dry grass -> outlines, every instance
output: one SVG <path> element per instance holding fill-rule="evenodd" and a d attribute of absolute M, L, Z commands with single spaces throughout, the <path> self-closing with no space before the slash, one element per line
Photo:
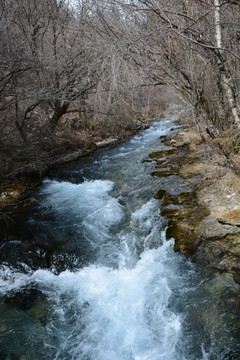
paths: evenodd
<path fill-rule="evenodd" d="M 240 177 L 233 172 L 232 170 L 228 169 L 227 173 L 223 176 L 221 180 L 220 191 L 225 194 L 230 196 L 233 194 L 240 196 Z"/>
<path fill-rule="evenodd" d="M 210 209 L 212 213 L 216 218 L 222 215 L 232 209 L 239 209 L 240 201 L 240 179 L 233 171 L 228 168 L 224 168 L 226 174 L 222 174 L 222 177 L 214 179 L 209 185 L 201 189 L 198 194 L 200 202 L 205 204 Z M 222 167 L 219 167 L 219 171 L 221 171 Z"/>
<path fill-rule="evenodd" d="M 198 176 L 202 176 L 203 178 L 210 179 L 219 178 L 217 177 L 221 176 L 221 172 L 218 172 L 218 168 L 217 167 L 214 163 L 207 161 L 205 161 L 201 162 L 197 160 L 197 162 L 192 164 L 187 164 L 182 166 L 180 172 L 180 176 L 185 179 L 192 177 Z"/>
<path fill-rule="evenodd" d="M 175 136 L 174 137 L 174 146 L 179 147 L 183 145 L 187 144 L 193 148 L 193 150 L 196 150 L 197 146 L 200 145 L 201 141 L 201 138 L 198 133 L 194 130 L 186 128 L 182 131 L 181 131 Z"/>

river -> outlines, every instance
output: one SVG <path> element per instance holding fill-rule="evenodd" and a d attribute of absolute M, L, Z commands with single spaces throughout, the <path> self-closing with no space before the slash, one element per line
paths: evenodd
<path fill-rule="evenodd" d="M 166 221 L 160 214 L 161 202 L 155 196 L 160 187 L 176 195 L 182 191 L 182 180 L 174 175 L 167 178 L 152 177 L 154 162 L 143 162 L 151 152 L 166 148 L 159 138 L 171 131 L 175 121 L 170 119 L 156 122 L 147 130 L 139 133 L 133 138 L 113 149 L 108 149 L 83 161 L 65 167 L 53 173 L 33 195 L 36 200 L 33 210 L 27 217 L 23 225 L 24 233 L 10 240 L 11 249 L 25 245 L 28 237 L 35 244 L 24 257 L 19 256 L 14 265 L 5 260 L 0 269 L 1 282 L 0 323 L 0 359 L 13 360 L 38 360 L 194 360 L 207 359 L 232 360 L 240 358 L 239 323 L 236 319 L 235 301 L 239 288 L 228 274 L 216 274 L 202 270 L 188 258 L 173 251 L 173 240 L 165 240 Z M 33 255 L 45 259 L 47 266 L 33 266 L 28 259 Z"/>

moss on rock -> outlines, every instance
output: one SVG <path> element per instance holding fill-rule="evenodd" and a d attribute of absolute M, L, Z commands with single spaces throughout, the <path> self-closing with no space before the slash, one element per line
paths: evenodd
<path fill-rule="evenodd" d="M 175 241 L 174 246 L 174 251 L 178 251 L 184 254 L 188 255 L 192 255 L 200 244 L 201 242 L 200 237 L 196 234 L 194 226 L 186 222 L 182 222 L 174 220 L 173 220 L 169 222 L 169 224 L 168 228 L 166 232 L 166 237 L 167 239 L 174 238 Z"/>
<path fill-rule="evenodd" d="M 160 189 L 157 193 L 156 195 L 157 199 L 161 199 L 159 200 L 163 199 L 164 195 L 166 194 L 166 190 L 162 189 Z"/>
<path fill-rule="evenodd" d="M 164 177 L 173 176 L 171 175 L 175 175 L 178 173 L 174 170 L 168 170 L 164 171 L 155 171 L 150 174 L 153 176 Z"/>
<path fill-rule="evenodd" d="M 153 152 L 148 156 L 153 159 L 157 159 L 161 158 L 165 156 L 172 155 L 177 153 L 177 150 L 175 149 L 166 149 L 168 150 L 164 150 Z"/>

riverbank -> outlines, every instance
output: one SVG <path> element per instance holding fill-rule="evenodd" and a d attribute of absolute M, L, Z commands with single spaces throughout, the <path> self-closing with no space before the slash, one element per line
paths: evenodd
<path fill-rule="evenodd" d="M 226 272 L 233 274 L 235 282 L 240 283 L 240 178 L 230 167 L 216 144 L 210 138 L 209 143 L 203 142 L 191 124 L 185 123 L 181 129 L 172 136 L 166 136 L 162 138 L 167 150 L 150 154 L 150 159 L 156 162 L 156 169 L 151 175 L 160 177 L 176 175 L 182 179 L 181 187 L 186 189 L 176 195 L 171 194 L 171 190 L 160 189 L 157 195 L 162 201 L 162 214 L 169 219 L 169 225 L 167 232 L 167 238 L 173 237 L 175 241 L 174 250 L 187 255 L 193 255 L 193 259 L 205 268 L 217 270 L 221 273 Z"/>
<path fill-rule="evenodd" d="M 167 208 L 180 211 L 183 207 L 189 223 L 198 198 L 193 196 L 197 184 L 179 176 L 181 165 L 185 158 L 190 145 L 172 146 L 164 145 L 165 135 L 176 133 L 176 123 L 169 115 L 168 120 L 153 123 L 148 130 L 143 131 L 119 146 L 111 148 L 53 170 L 40 188 L 30 193 L 35 203 L 15 210 L 16 221 L 11 223 L 1 242 L 0 262 L 1 280 L 0 317 L 1 332 L 0 337 L 2 359 L 8 357 L 34 359 L 39 358 L 52 359 L 57 357 L 71 358 L 73 353 L 76 358 L 88 357 L 105 359 L 107 354 L 116 359 L 143 357 L 151 359 L 162 354 L 165 359 L 202 359 L 206 353 L 209 358 L 230 359 L 239 359 L 239 285 L 234 282 L 232 274 L 203 270 L 190 259 L 173 250 L 174 240 L 166 241 L 165 232 L 167 220 L 159 213 Z M 172 165 L 162 168 L 163 162 L 171 160 Z M 162 209 L 155 195 L 165 201 Z M 198 214 L 200 221 L 205 209 L 201 207 Z M 172 204 L 170 196 L 181 205 Z M 165 177 L 155 174 L 165 171 Z M 67 344 L 62 342 L 63 336 L 68 339 Z M 4 230 L 1 226 L 0 236 L 4 236 Z M 86 339 L 87 349 L 82 340 Z M 96 333 L 101 336 L 96 339 Z"/>
<path fill-rule="evenodd" d="M 166 146 L 165 150 L 154 152 L 150 155 L 149 161 L 155 162 L 155 170 L 152 175 L 162 178 L 174 175 L 181 179 L 177 191 L 173 191 L 167 185 L 167 189 L 159 189 L 157 196 L 162 201 L 162 215 L 168 219 L 169 223 L 167 231 L 167 238 L 173 237 L 175 241 L 174 250 L 187 255 L 192 255 L 195 260 L 204 267 L 222 272 L 229 272 L 233 275 L 236 282 L 240 283 L 240 179 L 229 166 L 217 145 L 210 138 L 208 143 L 203 142 L 191 123 L 186 112 L 179 112 L 179 107 L 171 107 L 163 114 L 163 118 L 171 118 L 176 121 L 181 117 L 178 122 L 179 130 L 174 132 L 174 135 L 162 136 L 161 140 Z M 13 184 L 2 185 L 0 197 L 0 205 L 3 210 L 10 204 L 16 204 L 22 200 L 32 201 L 26 196 L 29 191 L 41 184 L 41 180 L 51 168 L 65 164 L 91 154 L 103 148 L 116 145 L 128 137 L 133 135 L 144 127 L 148 128 L 148 123 L 129 131 L 123 136 L 87 143 L 85 140 L 85 145 L 74 151 L 70 149 L 62 153 L 57 153 L 42 164 L 36 173 L 29 172 L 29 176 L 20 176 Z M 6 211 L 3 216 L 7 216 L 11 220 L 11 208 L 10 215 Z M 19 208 L 25 208 L 25 204 Z"/>
<path fill-rule="evenodd" d="M 13 159 L 9 153 L 4 160 L 5 162 L 0 167 L 1 171 L 0 176 L 1 181 L 0 188 L 0 209 L 23 199 L 28 192 L 42 183 L 42 179 L 47 175 L 48 171 L 56 166 L 60 166 L 77 160 L 82 157 L 88 156 L 97 151 L 103 148 L 107 148 L 118 145 L 130 137 L 134 136 L 140 130 L 149 128 L 150 120 L 149 121 L 139 122 L 132 126 L 121 130 L 121 132 L 110 137 L 102 138 L 91 132 L 80 132 L 73 134 L 59 134 L 53 139 L 48 139 L 44 142 L 40 142 L 34 145 L 24 144 L 23 148 L 13 149 L 14 153 Z"/>

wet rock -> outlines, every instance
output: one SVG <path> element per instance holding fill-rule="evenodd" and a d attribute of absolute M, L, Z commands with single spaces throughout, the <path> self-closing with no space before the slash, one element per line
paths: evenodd
<path fill-rule="evenodd" d="M 175 242 L 174 247 L 174 251 L 178 251 L 184 254 L 188 255 L 192 255 L 200 244 L 201 240 L 200 236 L 196 233 L 195 228 L 194 226 L 186 222 L 182 222 L 174 220 L 173 220 L 169 222 L 169 225 L 166 231 L 166 237 L 167 239 L 174 238 Z"/>
<path fill-rule="evenodd" d="M 198 314 L 195 313 L 196 309 L 193 309 L 194 313 L 190 312 L 189 321 L 193 315 L 197 316 L 197 320 L 200 320 L 205 329 L 210 333 L 213 329 L 218 336 L 219 342 L 226 337 L 229 337 L 229 328 L 232 331 L 231 336 L 235 338 L 238 344 L 240 326 L 239 307 L 240 304 L 239 287 L 234 281 L 232 274 L 228 273 L 210 273 L 208 279 L 201 284 L 197 291 L 199 299 L 209 297 L 213 302 L 206 302 L 202 303 L 201 310 Z M 239 357 L 232 356 L 228 356 L 229 352 L 227 348 L 227 354 L 222 358 L 227 359 L 236 359 Z"/>
<path fill-rule="evenodd" d="M 162 206 L 167 206 L 171 204 L 174 204 L 175 200 L 175 199 L 172 195 L 169 195 L 165 196 L 162 202 Z"/>
<path fill-rule="evenodd" d="M 10 304 L 18 307 L 19 309 L 23 310 L 27 310 L 31 308 L 36 299 L 41 297 L 42 296 L 41 292 L 36 289 L 26 289 L 19 291 L 10 293 L 4 297 L 4 303 L 6 304 Z"/>
<path fill-rule="evenodd" d="M 175 200 L 175 204 L 182 205 L 180 204 L 193 203 L 196 199 L 196 193 L 194 192 L 182 192 Z"/>
<path fill-rule="evenodd" d="M 199 204 L 197 200 L 196 191 L 190 192 L 184 192 L 175 197 L 169 195 L 164 198 L 162 204 L 164 206 L 178 206 L 178 208 L 171 208 L 167 207 L 161 211 L 161 214 L 169 219 L 169 226 L 166 232 L 166 238 L 174 238 L 175 242 L 174 247 L 174 251 L 178 251 L 184 254 L 190 255 L 194 253 L 197 248 L 201 243 L 201 234 L 198 230 L 198 226 L 204 217 L 209 216 L 209 210 L 204 206 Z"/>
<path fill-rule="evenodd" d="M 166 149 L 168 150 L 163 150 L 154 152 L 149 155 L 150 158 L 155 159 L 162 158 L 162 157 L 178 153 L 176 149 Z"/>
<path fill-rule="evenodd" d="M 191 223 L 193 219 L 197 222 L 199 220 L 201 220 L 201 216 L 203 215 L 195 212 L 195 208 L 192 206 L 184 206 L 186 207 L 176 209 L 166 208 L 161 212 L 162 215 L 168 218 L 174 218 L 178 220 L 183 220 L 185 219 L 189 221 L 189 223 Z"/>
<path fill-rule="evenodd" d="M 169 225 L 166 231 L 166 237 L 175 239 L 174 250 L 187 255 L 192 255 L 205 268 L 231 273 L 235 281 L 240 284 L 240 209 L 236 211 L 237 205 L 238 181 L 234 176 L 226 177 L 227 184 L 223 180 L 226 168 L 214 160 L 215 153 L 199 136 L 193 129 L 186 128 L 185 130 L 173 135 L 162 138 L 164 144 L 172 148 L 150 154 L 150 158 L 156 162 L 156 169 L 152 175 L 161 177 L 164 185 L 164 177 L 172 175 L 179 175 L 179 179 L 187 179 L 179 184 L 179 188 L 185 188 L 179 195 L 172 193 L 166 186 L 167 194 L 161 192 L 157 197 L 162 200 L 162 209 L 161 214 L 169 220 Z M 174 181 L 174 177 L 166 180 L 172 186 Z M 227 194 L 235 194 L 234 199 Z"/>
<path fill-rule="evenodd" d="M 44 254 L 35 244 L 31 243 L 28 244 L 21 241 L 15 240 L 10 240 L 12 241 L 3 242 L 0 247 L 0 263 L 7 263 L 14 268 L 24 272 L 24 265 L 31 269 L 35 270 L 41 267 L 46 267 L 46 262 Z"/>
<path fill-rule="evenodd" d="M 1 338 L 0 358 L 3 359 L 19 360 L 20 359 L 32 359 L 36 360 L 42 358 L 41 350 L 47 335 L 45 328 L 41 324 L 38 319 L 33 316 L 29 316 L 25 311 L 21 310 L 10 305 L 0 304 L 0 315 L 3 321 L 6 326 L 6 330 L 4 333 L 0 334 Z"/>
<path fill-rule="evenodd" d="M 151 163 L 152 161 L 153 160 L 145 159 L 147 160 L 142 160 L 142 163 Z"/>
<path fill-rule="evenodd" d="M 165 157 L 155 160 L 154 158 L 154 160 L 156 163 L 156 165 L 163 165 L 163 164 L 167 166 L 167 158 Z"/>
<path fill-rule="evenodd" d="M 158 138 L 161 140 L 163 140 L 167 138 L 167 136 L 166 135 L 162 135 Z"/>
<path fill-rule="evenodd" d="M 162 202 L 162 206 L 175 205 L 191 204 L 195 202 L 196 200 L 196 193 L 194 192 L 184 192 L 182 193 L 181 193 L 177 196 L 167 195 L 169 196 L 164 197 L 163 201 Z"/>
<path fill-rule="evenodd" d="M 196 258 L 198 262 L 206 265 L 210 268 L 221 271 L 233 273 L 235 281 L 239 283 L 240 277 L 240 233 L 235 234 L 227 235 L 221 238 L 216 237 L 209 241 L 204 240 L 196 253 Z"/>
<path fill-rule="evenodd" d="M 27 309 L 26 313 L 30 316 L 37 318 L 43 326 L 45 326 L 47 321 L 48 310 L 46 302 L 44 298 L 42 297 L 41 299 L 37 299 L 33 302 L 32 306 Z"/>
<path fill-rule="evenodd" d="M 171 219 L 172 218 L 180 217 L 179 216 L 179 209 L 165 208 L 165 209 L 161 211 L 161 214 L 166 217 Z"/>
<path fill-rule="evenodd" d="M 164 171 L 171 170 L 174 168 L 167 165 L 169 164 L 165 163 L 160 163 L 162 164 L 157 164 L 155 167 L 155 169 L 164 169 Z"/>
<path fill-rule="evenodd" d="M 156 197 L 161 200 L 164 196 L 166 194 L 166 190 L 162 189 L 161 189 L 157 192 Z"/>
<path fill-rule="evenodd" d="M 7 329 L 6 325 L 4 324 L 0 324 L 0 334 L 5 332 Z"/>
<path fill-rule="evenodd" d="M 164 177 L 173 176 L 171 175 L 175 175 L 178 173 L 174 170 L 168 170 L 164 171 L 155 171 L 150 174 L 153 176 Z"/>

